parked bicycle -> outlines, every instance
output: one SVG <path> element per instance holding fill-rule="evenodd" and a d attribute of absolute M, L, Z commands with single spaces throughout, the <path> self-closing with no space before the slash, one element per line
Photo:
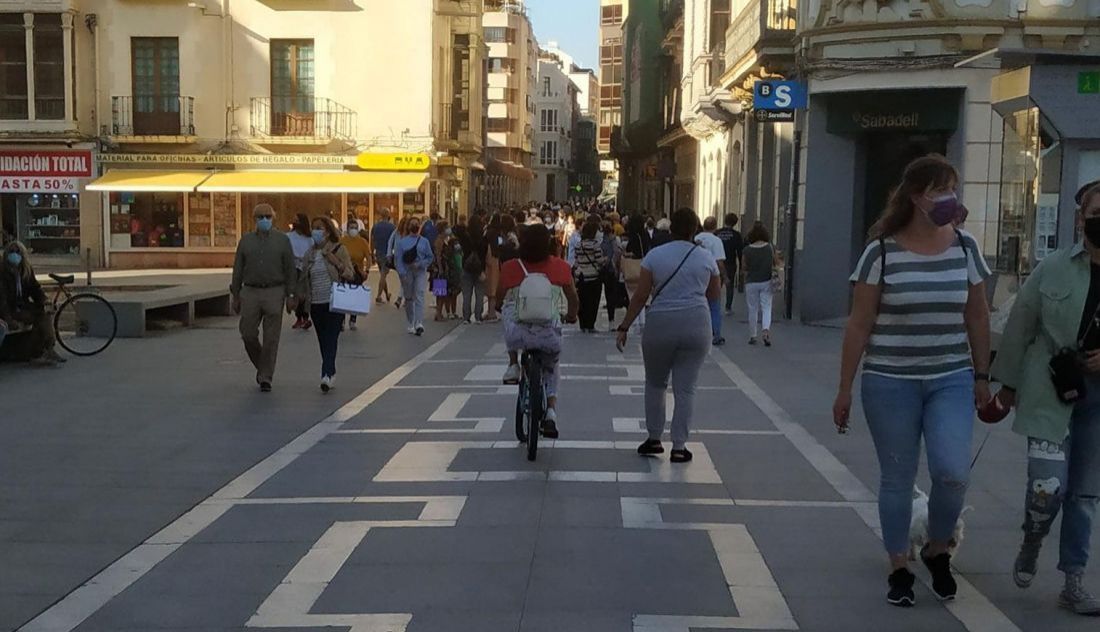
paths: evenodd
<path fill-rule="evenodd" d="M 100 295 L 88 291 L 72 292 L 68 288 L 75 280 L 74 275 L 49 274 L 50 278 L 57 284 L 52 303 L 54 311 L 53 323 L 58 343 L 67 351 L 77 356 L 90 356 L 98 354 L 107 348 L 117 335 L 118 319 L 114 307 Z"/>
<path fill-rule="evenodd" d="M 526 443 L 528 461 L 535 461 L 538 441 L 542 424 L 547 408 L 545 384 L 543 376 L 542 353 L 536 350 L 523 352 L 521 359 L 521 371 L 516 410 L 516 436 L 519 442 Z"/>

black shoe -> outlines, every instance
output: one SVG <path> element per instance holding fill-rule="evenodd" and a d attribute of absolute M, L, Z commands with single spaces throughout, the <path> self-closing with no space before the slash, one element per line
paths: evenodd
<path fill-rule="evenodd" d="M 423 326 L 417 326 L 415 330 L 415 335 L 418 336 L 422 336 L 425 330 Z"/>
<path fill-rule="evenodd" d="M 271 392 L 272 386 L 270 382 L 264 381 L 260 381 L 260 388 L 261 392 Z"/>
<path fill-rule="evenodd" d="M 714 338 L 712 341 L 713 346 L 721 346 L 725 345 L 726 341 L 724 337 L 717 337 L 719 338 Z"/>
<path fill-rule="evenodd" d="M 673 449 L 670 454 L 670 462 L 675 463 L 683 463 L 690 462 L 693 457 L 692 453 L 686 448 L 682 448 L 678 449 Z"/>
<path fill-rule="evenodd" d="M 640 445 L 637 450 L 638 454 L 648 456 L 663 454 L 664 453 L 664 449 L 659 439 L 648 439 Z"/>
<path fill-rule="evenodd" d="M 908 569 L 903 568 L 895 571 L 889 576 L 888 581 L 890 587 L 887 598 L 888 603 L 901 607 L 913 607 L 915 604 L 915 595 L 913 588 L 915 577 Z"/>
<path fill-rule="evenodd" d="M 544 419 L 541 424 L 541 433 L 543 437 L 550 439 L 556 439 L 560 436 L 555 422 L 550 419 Z"/>
<path fill-rule="evenodd" d="M 932 576 L 932 590 L 941 601 L 949 601 L 955 599 L 957 592 L 957 584 L 952 575 L 950 565 L 951 557 L 949 553 L 943 553 L 931 558 L 926 556 L 927 545 L 920 551 L 920 557 Z"/>

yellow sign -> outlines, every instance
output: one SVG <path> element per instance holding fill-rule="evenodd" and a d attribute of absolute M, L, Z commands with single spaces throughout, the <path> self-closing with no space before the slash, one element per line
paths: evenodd
<path fill-rule="evenodd" d="M 326 154 L 124 154 L 102 153 L 97 156 L 101 163 L 116 164 L 145 164 L 202 165 L 216 166 L 221 165 L 288 166 L 343 166 L 356 164 L 356 157 Z"/>
<path fill-rule="evenodd" d="M 379 171 L 425 171 L 429 169 L 431 164 L 431 157 L 425 153 L 360 153 L 357 158 L 356 163 L 362 170 Z"/>

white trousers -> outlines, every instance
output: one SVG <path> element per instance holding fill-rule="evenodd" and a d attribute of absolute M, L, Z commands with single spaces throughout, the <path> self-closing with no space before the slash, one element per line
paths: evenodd
<path fill-rule="evenodd" d="M 758 322 L 762 320 L 762 329 L 770 332 L 772 316 L 772 295 L 771 281 L 758 283 L 746 283 L 745 292 L 748 311 L 748 318 L 750 337 L 755 338 L 758 333 Z"/>

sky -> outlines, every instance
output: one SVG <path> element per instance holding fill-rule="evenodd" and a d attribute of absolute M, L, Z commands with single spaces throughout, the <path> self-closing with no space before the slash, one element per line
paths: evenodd
<path fill-rule="evenodd" d="M 550 41 L 557 41 L 561 49 L 574 57 L 579 66 L 596 69 L 598 64 L 599 0 L 526 0 L 529 16 L 540 44 L 545 45 Z"/>

